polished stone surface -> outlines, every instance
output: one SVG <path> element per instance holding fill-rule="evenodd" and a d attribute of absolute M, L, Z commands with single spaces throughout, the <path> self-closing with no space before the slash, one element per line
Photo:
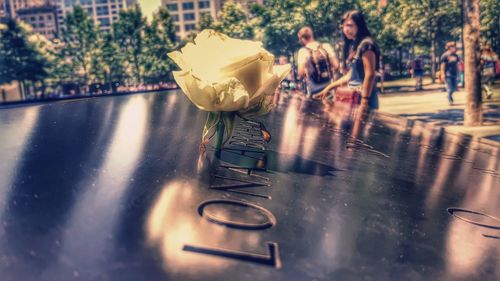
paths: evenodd
<path fill-rule="evenodd" d="M 177 280 L 482 280 L 500 280 L 500 148 L 459 135 L 451 135 L 425 124 L 380 114 L 362 115 L 355 111 L 327 108 L 314 101 L 304 101 L 296 97 L 277 97 L 278 108 L 261 120 L 273 136 L 270 143 L 263 142 L 257 126 L 241 121 L 234 136 L 220 156 L 216 157 L 209 145 L 205 154 L 200 154 L 198 148 L 205 117 L 180 94 L 174 92 L 88 99 L 31 106 L 0 108 L 0 280 Z M 242 145 L 251 152 L 240 152 Z"/>

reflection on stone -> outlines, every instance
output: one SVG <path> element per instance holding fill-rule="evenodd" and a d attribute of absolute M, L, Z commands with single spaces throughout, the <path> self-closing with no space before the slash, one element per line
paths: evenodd
<path fill-rule="evenodd" d="M 221 274 L 226 268 L 230 267 L 232 263 L 218 257 L 202 255 L 183 250 L 185 245 L 203 245 L 207 247 L 217 247 L 233 249 L 260 249 L 261 242 L 258 233 L 247 232 L 243 235 L 227 228 L 213 223 L 204 219 L 197 214 L 197 205 L 202 198 L 198 197 L 195 189 L 202 188 L 192 181 L 180 182 L 176 181 L 166 184 L 149 212 L 146 229 L 148 245 L 158 249 L 161 253 L 165 270 L 169 272 L 179 272 L 207 276 Z"/>
<path fill-rule="evenodd" d="M 172 92 L 89 99 L 30 107 L 5 108 L 0 110 L 0 169 L 0 253 L 0 275 L 3 280 L 113 280 L 244 280 L 411 280 L 498 280 L 500 276 L 499 230 L 470 224 L 447 214 L 447 207 L 457 207 L 499 217 L 500 148 L 465 136 L 449 134 L 423 123 L 355 109 L 341 109 L 293 96 L 279 97 L 276 109 L 262 119 L 273 138 L 269 144 L 262 140 L 260 130 L 247 125 L 239 128 L 241 145 L 229 144 L 218 159 L 208 144 L 205 156 L 198 153 L 199 134 L 206 118 L 182 95 Z M 277 221 L 272 227 L 259 230 L 246 230 L 215 224 L 197 213 L 198 204 L 210 200 L 230 200 L 254 204 L 270 211 Z M 252 209 L 212 205 L 204 209 L 219 220 L 265 224 L 266 216 Z M 485 218 L 465 217 L 486 224 L 493 224 Z M 248 141 L 255 141 L 260 148 L 249 148 Z M 276 262 L 279 253 L 283 265 L 279 270 Z M 264 195 L 258 196 L 233 192 L 235 190 Z"/>

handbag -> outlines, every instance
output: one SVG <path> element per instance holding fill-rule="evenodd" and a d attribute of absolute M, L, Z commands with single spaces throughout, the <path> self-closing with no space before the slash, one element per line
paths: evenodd
<path fill-rule="evenodd" d="M 338 87 L 335 91 L 334 98 L 334 102 L 339 103 L 354 105 L 359 105 L 361 102 L 361 92 L 357 86 L 356 88 L 350 87 Z"/>

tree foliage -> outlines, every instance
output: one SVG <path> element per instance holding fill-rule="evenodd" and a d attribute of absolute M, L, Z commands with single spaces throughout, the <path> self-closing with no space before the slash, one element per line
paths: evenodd
<path fill-rule="evenodd" d="M 84 84 L 88 84 L 89 80 L 89 73 L 91 68 L 92 58 L 96 48 L 97 36 L 97 30 L 92 19 L 88 15 L 86 11 L 79 6 L 76 6 L 71 13 L 68 13 L 65 20 L 65 26 L 62 30 L 61 38 L 62 40 L 63 46 L 60 51 L 61 59 L 58 61 L 64 65 L 62 67 L 71 71 L 71 73 L 77 76 L 80 83 Z"/>
<path fill-rule="evenodd" d="M 496 0 L 481 0 L 479 4 L 481 11 L 481 31 L 484 42 L 491 44 L 496 53 L 500 53 L 500 1 Z"/>
<path fill-rule="evenodd" d="M 20 82 L 20 93 L 27 92 L 26 83 L 28 81 L 32 82 L 41 81 L 48 76 L 48 69 L 50 65 L 50 57 L 48 51 L 50 43 L 39 35 L 33 34 L 29 26 L 12 19 L 11 19 L 0 25 L 0 84 L 7 83 L 14 81 Z"/>
<path fill-rule="evenodd" d="M 243 8 L 239 3 L 226 2 L 223 7 L 222 11 L 218 15 L 218 20 L 213 25 L 214 29 L 227 35 L 234 38 L 245 39 L 253 39 L 254 35 L 254 30 L 252 26 L 249 21 L 248 17 Z"/>
<path fill-rule="evenodd" d="M 125 10 L 120 11 L 118 21 L 114 23 L 113 27 L 114 35 L 119 45 L 121 51 L 125 55 L 126 67 L 130 69 L 134 83 L 141 83 L 143 76 L 143 69 L 141 66 L 141 57 L 143 53 L 143 39 L 144 29 L 146 25 L 146 20 L 143 16 L 139 6 L 135 6 L 135 7 Z"/>

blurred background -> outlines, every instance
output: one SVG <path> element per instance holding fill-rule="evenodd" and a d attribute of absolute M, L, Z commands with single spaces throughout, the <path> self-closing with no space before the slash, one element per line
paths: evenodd
<path fill-rule="evenodd" d="M 221 0 L 0 0 L 0 102 L 36 101 L 69 97 L 152 91 L 177 88 L 170 72 L 177 68 L 167 56 L 167 52 L 177 49 L 193 39 L 200 30 L 212 28 L 233 37 L 263 41 L 265 47 L 278 57 L 283 56 L 295 66 L 296 56 L 300 47 L 297 37 L 297 30 L 306 25 L 313 27 L 317 41 L 329 42 L 341 57 L 341 45 L 339 20 L 343 13 L 352 9 L 359 9 L 365 14 L 369 27 L 382 51 L 381 89 L 383 93 L 403 94 L 420 91 L 442 91 L 443 86 L 438 83 L 439 59 L 447 42 L 456 41 L 458 55 L 463 57 L 463 17 L 462 0 L 433 1 L 429 0 L 304 0 L 300 1 L 284 0 L 225 1 Z M 496 0 L 480 0 L 481 43 L 491 45 L 495 53 L 500 53 L 500 2 Z M 424 71 L 423 89 L 416 87 L 412 77 L 412 64 L 417 58 L 422 62 Z M 498 95 L 498 85 L 494 85 L 495 96 Z"/>

